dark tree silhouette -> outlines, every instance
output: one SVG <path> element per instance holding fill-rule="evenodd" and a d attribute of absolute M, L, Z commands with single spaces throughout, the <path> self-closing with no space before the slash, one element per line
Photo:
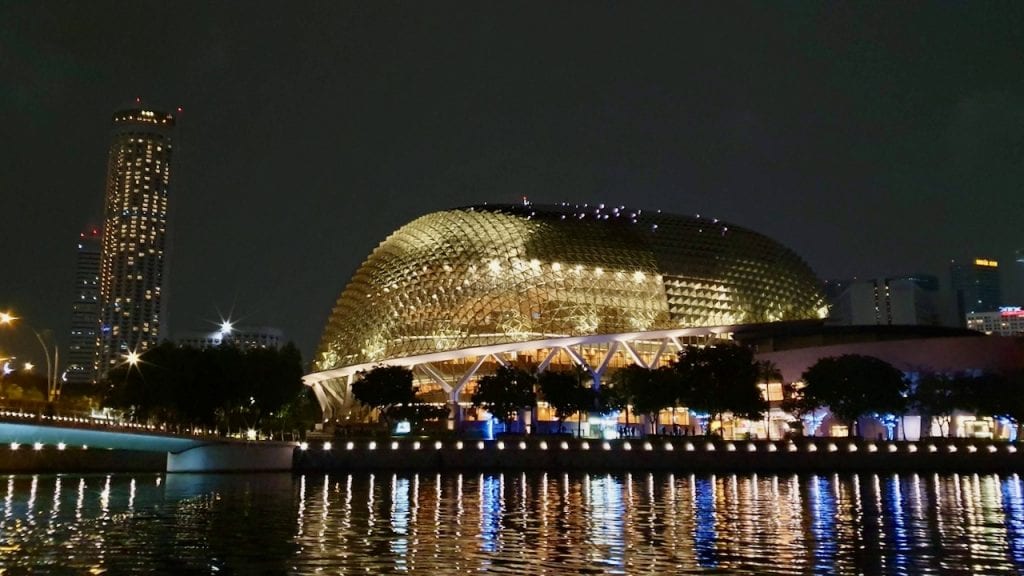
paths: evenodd
<path fill-rule="evenodd" d="M 707 413 L 712 421 L 717 420 L 721 422 L 723 413 L 731 413 L 735 416 L 753 420 L 762 418 L 767 406 L 757 385 L 759 373 L 759 368 L 750 349 L 746 347 L 733 344 L 717 344 L 703 347 L 688 346 L 682 350 L 673 365 L 674 372 L 679 376 L 681 389 L 680 399 L 684 405 L 695 411 Z"/>
<path fill-rule="evenodd" d="M 908 382 L 901 371 L 884 361 L 875 357 L 858 355 L 845 355 L 837 357 L 821 358 L 801 375 L 805 385 L 795 403 L 797 413 L 804 413 L 827 405 L 833 415 L 849 424 L 848 433 L 854 437 L 855 423 L 863 415 L 874 412 L 899 414 L 904 412 L 907 406 L 906 397 Z"/>
<path fill-rule="evenodd" d="M 769 360 L 765 360 L 756 362 L 758 371 L 757 381 L 764 385 L 766 406 L 765 419 L 765 428 L 768 440 L 771 440 L 771 430 L 770 413 L 771 403 L 776 400 L 783 401 L 784 397 L 774 398 L 771 395 L 770 385 L 775 382 L 782 382 L 783 375 L 776 364 Z"/>
<path fill-rule="evenodd" d="M 1021 428 L 1024 423 L 1024 372 L 1018 371 L 1011 371 L 1003 373 L 984 373 L 964 382 L 964 386 L 967 390 L 966 394 L 969 398 L 968 407 L 980 415 L 984 415 L 1007 420 L 1015 425 L 1020 439 Z"/>
<path fill-rule="evenodd" d="M 487 375 L 479 379 L 476 389 L 471 398 L 473 406 L 485 408 L 496 418 L 506 423 L 512 422 L 516 413 L 520 410 L 532 407 L 536 402 L 536 395 L 534 388 L 537 381 L 535 375 L 528 371 L 512 367 L 500 366 L 494 375 Z"/>
<path fill-rule="evenodd" d="M 973 401 L 969 390 L 972 379 L 964 375 L 954 375 L 930 373 L 925 373 L 918 378 L 909 397 L 909 405 L 921 415 L 923 422 L 927 423 L 925 429 L 930 431 L 932 419 L 938 419 L 940 430 L 943 436 L 951 435 L 953 431 L 950 422 L 954 411 L 959 408 L 967 408 Z"/>
<path fill-rule="evenodd" d="M 412 371 L 407 368 L 398 366 L 378 366 L 366 372 L 360 372 L 357 379 L 352 385 L 352 393 L 356 400 L 368 407 L 377 411 L 378 415 L 378 420 L 390 426 L 393 421 L 401 416 L 397 413 L 401 407 L 411 405 L 416 402 Z"/>
<path fill-rule="evenodd" d="M 595 407 L 595 393 L 588 379 L 584 378 L 583 370 L 577 369 L 573 371 L 548 370 L 538 375 L 537 379 L 539 389 L 544 400 L 550 404 L 561 424 L 565 419 L 577 413 L 581 415 L 577 428 L 578 436 L 582 425 L 582 416 Z"/>
<path fill-rule="evenodd" d="M 656 369 L 645 368 L 634 363 L 619 370 L 612 375 L 611 380 L 616 393 L 626 398 L 632 404 L 634 412 L 646 416 L 651 427 L 651 432 L 656 431 L 657 415 L 663 410 L 676 406 L 680 396 L 679 379 L 671 367 L 663 367 Z"/>
<path fill-rule="evenodd" d="M 122 409 L 135 421 L 166 424 L 172 427 L 199 427 L 206 429 L 261 428 L 263 418 L 272 415 L 294 399 L 304 388 L 301 378 L 303 373 L 299 352 L 291 343 L 279 349 L 260 349 L 244 350 L 228 345 L 205 349 L 181 347 L 166 342 L 144 353 L 136 366 L 124 364 L 112 369 L 105 382 L 106 391 L 105 402 L 110 407 Z"/>

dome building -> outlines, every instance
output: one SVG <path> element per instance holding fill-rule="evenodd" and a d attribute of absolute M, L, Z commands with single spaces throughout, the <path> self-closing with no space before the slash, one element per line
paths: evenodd
<path fill-rule="evenodd" d="M 583 367 L 598 384 L 611 370 L 632 363 L 652 367 L 669 361 L 683 345 L 730 337 L 736 326 L 825 317 L 826 311 L 818 280 L 806 263 L 790 250 L 761 234 L 716 220 L 601 205 L 482 205 L 442 211 L 423 216 L 396 230 L 371 253 L 343 291 L 329 319 L 315 359 L 315 372 L 304 377 L 316 394 L 327 419 L 343 417 L 351 406 L 348 388 L 357 373 L 381 364 L 411 367 L 424 400 L 466 406 L 476 378 L 510 362 L 534 364 L 541 370 L 558 365 Z"/>

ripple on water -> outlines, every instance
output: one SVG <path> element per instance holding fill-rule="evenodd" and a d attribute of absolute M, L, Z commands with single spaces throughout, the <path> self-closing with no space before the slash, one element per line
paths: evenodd
<path fill-rule="evenodd" d="M 503 474 L 213 475 L 102 475 L 8 476 L 0 481 L 6 490 L 0 527 L 0 572 L 66 573 L 287 574 L 346 573 L 525 574 L 766 573 L 1014 574 L 1024 570 L 1024 505 L 1020 477 L 987 475 L 819 475 L 815 476 L 510 473 Z"/>

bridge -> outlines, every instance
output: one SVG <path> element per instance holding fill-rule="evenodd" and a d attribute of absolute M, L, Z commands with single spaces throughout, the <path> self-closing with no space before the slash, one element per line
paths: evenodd
<path fill-rule="evenodd" d="M 178 435 L 166 433 L 143 426 L 121 426 L 91 419 L 57 416 L 26 415 L 18 413 L 0 412 L 0 450 L 9 450 L 8 458 L 31 458 L 31 454 L 19 455 L 19 451 L 36 452 L 48 448 L 63 452 L 95 449 L 125 450 L 152 453 L 166 453 L 166 472 L 280 471 L 291 470 L 294 450 L 299 443 L 280 441 L 253 441 L 201 435 Z"/>

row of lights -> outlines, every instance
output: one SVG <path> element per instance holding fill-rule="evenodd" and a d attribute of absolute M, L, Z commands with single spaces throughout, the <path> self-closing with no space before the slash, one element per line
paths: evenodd
<path fill-rule="evenodd" d="M 40 442 L 36 442 L 32 444 L 32 449 L 35 451 L 40 451 L 44 449 L 45 445 Z M 19 450 L 21 448 L 21 444 L 17 442 L 11 442 L 9 445 L 10 450 L 15 451 Z M 56 449 L 62 451 L 67 448 L 67 444 L 63 442 L 60 442 L 55 445 Z M 82 445 L 81 450 L 88 450 L 88 445 Z"/>
<path fill-rule="evenodd" d="M 69 416 L 49 415 L 44 415 L 28 412 L 21 412 L 0 410 L 0 417 L 24 418 L 34 420 L 38 419 L 64 423 L 79 424 L 88 424 L 96 426 L 138 429 L 138 430 L 165 431 L 164 427 L 151 424 L 146 424 L 126 422 L 113 422 L 109 420 Z M 187 432 L 193 435 L 213 434 L 216 432 L 212 430 L 207 431 L 199 428 L 187 429 Z"/>
<path fill-rule="evenodd" d="M 705 452 L 714 452 L 718 449 L 715 443 L 709 442 L 703 445 L 686 442 L 683 446 L 684 451 L 693 452 L 702 446 Z M 824 449 L 829 452 L 838 452 L 843 449 L 835 443 L 829 442 Z M 813 453 L 819 451 L 819 446 L 814 443 L 807 443 L 804 451 Z M 875 453 L 879 451 L 879 444 L 869 443 L 865 446 L 868 453 Z M 846 447 L 846 451 L 852 453 L 861 450 L 857 443 L 849 443 Z M 785 446 L 787 452 L 798 452 L 801 447 L 791 442 Z M 890 453 L 898 453 L 898 446 L 894 444 L 884 444 L 885 450 Z M 738 450 L 737 444 L 729 442 L 724 445 L 725 451 L 734 452 Z M 744 448 L 749 452 L 758 452 L 758 444 L 747 443 Z M 656 447 L 650 442 L 643 442 L 641 446 L 644 451 L 653 451 Z M 767 445 L 766 452 L 778 452 L 779 445 L 772 443 Z M 627 440 L 621 444 L 622 450 L 633 451 L 633 445 Z M 665 442 L 662 448 L 666 451 L 675 451 L 675 445 L 670 442 Z M 918 445 L 908 444 L 905 452 L 912 453 L 918 452 Z M 939 452 L 939 447 L 930 443 L 926 448 L 927 452 L 934 453 Z M 579 443 L 579 448 L 586 451 L 591 448 L 590 442 L 583 441 Z M 974 445 L 967 445 L 965 450 L 969 453 L 978 453 L 978 447 Z M 570 444 L 566 441 L 560 441 L 558 447 L 563 450 L 570 450 Z M 327 452 L 333 450 L 333 443 L 323 442 L 322 449 Z M 549 450 L 548 441 L 541 441 L 536 446 L 542 450 Z M 508 447 L 505 442 L 499 440 L 495 445 L 498 450 L 504 450 Z M 393 440 L 390 444 L 391 451 L 400 449 L 401 443 Z M 420 450 L 424 445 L 419 441 L 414 441 L 411 446 L 413 450 Z M 956 453 L 960 449 L 955 445 L 947 445 L 946 450 L 950 453 Z M 462 450 L 466 447 L 464 441 L 456 441 L 454 447 L 458 450 Z M 600 445 L 603 450 L 612 450 L 612 443 L 605 441 Z M 378 449 L 378 442 L 372 441 L 367 444 L 367 449 L 374 450 Z M 356 448 L 355 443 L 350 441 L 345 444 L 345 450 L 351 451 Z M 485 441 L 476 441 L 477 450 L 483 450 L 487 447 Z M 999 448 L 990 444 L 984 447 L 990 453 L 995 453 Z M 1013 454 L 1017 451 L 1016 446 L 1006 445 L 1006 452 Z M 519 441 L 517 446 L 521 450 L 527 450 L 528 444 L 524 441 Z M 434 441 L 433 448 L 439 450 L 443 448 L 442 441 Z M 300 442 L 299 449 L 305 451 L 309 449 L 308 442 Z"/>
<path fill-rule="evenodd" d="M 0 410 L 0 416 L 17 418 L 34 419 L 40 418 L 44 420 L 49 420 L 59 422 L 76 423 L 99 424 L 107 425 L 109 422 L 105 420 L 77 417 L 53 415 L 41 415 L 33 413 L 25 412 L 6 411 Z M 131 426 L 127 424 L 122 426 Z M 138 427 L 143 425 L 134 425 Z"/>

